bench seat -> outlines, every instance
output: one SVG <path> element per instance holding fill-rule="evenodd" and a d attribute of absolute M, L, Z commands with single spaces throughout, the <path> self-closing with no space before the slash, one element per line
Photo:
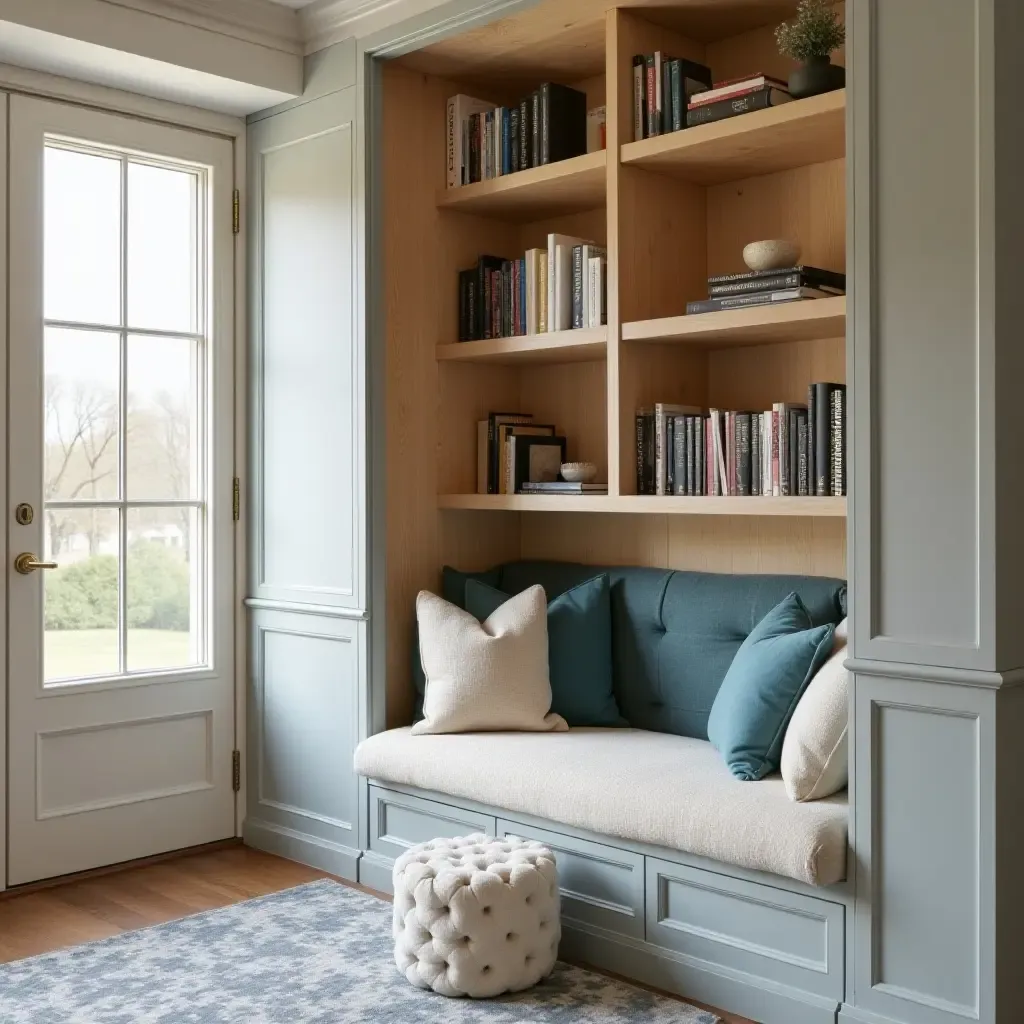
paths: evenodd
<path fill-rule="evenodd" d="M 572 729 L 565 733 L 494 733 L 412 736 L 408 727 L 376 734 L 361 743 L 355 753 L 356 772 L 372 779 L 433 791 L 611 836 L 673 849 L 749 869 L 783 876 L 817 886 L 828 886 L 845 878 L 847 851 L 847 805 L 845 792 L 829 799 L 804 804 L 791 802 L 778 775 L 755 783 L 735 780 L 706 740 L 636 729 Z"/>

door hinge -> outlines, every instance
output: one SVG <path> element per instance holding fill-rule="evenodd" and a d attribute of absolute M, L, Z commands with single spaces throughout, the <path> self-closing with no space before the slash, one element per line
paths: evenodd
<path fill-rule="evenodd" d="M 232 504 L 232 519 L 237 522 L 240 518 L 240 482 L 238 477 L 233 477 Z"/>
<path fill-rule="evenodd" d="M 232 788 L 234 792 L 240 791 L 241 783 L 241 759 L 239 750 L 232 751 Z"/>
<path fill-rule="evenodd" d="M 240 230 L 240 191 L 234 188 L 232 196 L 232 229 L 234 234 L 238 234 Z"/>

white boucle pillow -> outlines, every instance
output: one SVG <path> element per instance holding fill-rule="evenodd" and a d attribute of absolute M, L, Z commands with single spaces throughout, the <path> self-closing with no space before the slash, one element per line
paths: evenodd
<path fill-rule="evenodd" d="M 413 725 L 412 735 L 488 731 L 565 731 L 568 727 L 563 718 L 550 712 L 552 698 L 548 664 L 547 604 L 543 587 L 534 586 L 505 602 L 482 623 L 469 613 L 429 592 L 419 592 L 416 605 L 421 660 L 426 678 L 422 720 Z"/>
<path fill-rule="evenodd" d="M 790 798 L 799 802 L 821 799 L 846 788 L 848 781 L 848 704 L 850 688 L 850 675 L 843 665 L 847 655 L 847 619 L 836 628 L 833 652 L 811 680 L 799 701 L 788 726 L 781 754 L 781 774 Z"/>

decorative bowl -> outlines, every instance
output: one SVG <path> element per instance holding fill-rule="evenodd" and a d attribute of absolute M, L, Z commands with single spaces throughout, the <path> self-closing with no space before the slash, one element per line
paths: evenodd
<path fill-rule="evenodd" d="M 786 268 L 797 265 L 801 251 L 799 245 L 784 239 L 770 239 L 751 242 L 745 246 L 742 253 L 744 262 L 751 271 L 758 271 Z"/>
<path fill-rule="evenodd" d="M 597 468 L 595 464 L 590 462 L 570 462 L 561 465 L 560 472 L 563 479 L 568 482 L 577 483 L 588 483 L 593 481 L 597 473 Z"/>

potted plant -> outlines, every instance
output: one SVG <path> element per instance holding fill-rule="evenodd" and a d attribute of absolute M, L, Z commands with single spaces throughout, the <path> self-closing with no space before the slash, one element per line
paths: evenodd
<path fill-rule="evenodd" d="M 845 69 L 831 64 L 830 54 L 845 43 L 845 28 L 830 5 L 829 0 L 800 0 L 794 22 L 779 24 L 775 34 L 780 53 L 801 63 L 800 67 L 793 71 L 789 78 L 789 91 L 794 98 L 802 98 L 842 88 L 845 84 Z"/>

